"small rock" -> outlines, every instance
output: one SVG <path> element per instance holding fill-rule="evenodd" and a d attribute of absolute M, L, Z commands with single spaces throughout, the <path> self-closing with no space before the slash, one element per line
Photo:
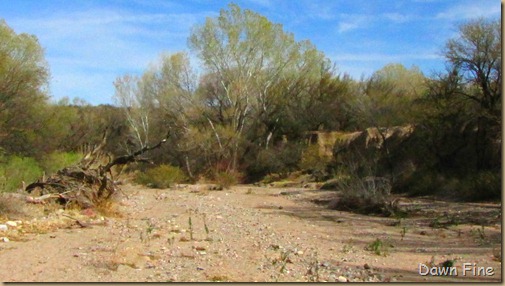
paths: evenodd
<path fill-rule="evenodd" d="M 0 238 L 1 241 L 6 243 L 10 241 L 7 237 L 4 237 Z"/>
<path fill-rule="evenodd" d="M 300 250 L 301 251 L 297 251 L 297 255 L 303 255 L 304 253 L 304 252 Z"/>
<path fill-rule="evenodd" d="M 17 227 L 17 223 L 13 221 L 7 221 L 5 224 L 12 227 Z"/>
<path fill-rule="evenodd" d="M 87 208 L 83 210 L 82 209 L 81 214 L 89 217 L 94 217 L 96 216 L 96 212 L 91 208 Z"/>
<path fill-rule="evenodd" d="M 347 282 L 348 281 L 346 277 L 342 276 L 339 276 L 338 278 L 338 282 Z"/>
<path fill-rule="evenodd" d="M 7 231 L 8 230 L 8 226 L 5 224 L 0 224 L 0 231 Z"/>
<path fill-rule="evenodd" d="M 371 268 L 366 262 L 364 265 L 364 269 L 368 269 L 367 270 Z"/>

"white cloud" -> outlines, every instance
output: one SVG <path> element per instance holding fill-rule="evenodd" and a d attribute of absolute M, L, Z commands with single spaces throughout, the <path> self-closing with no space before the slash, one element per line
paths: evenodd
<path fill-rule="evenodd" d="M 371 21 L 374 20 L 366 15 L 352 14 L 354 15 L 348 14 L 341 14 L 339 17 L 343 19 L 338 23 L 337 28 L 338 33 L 343 33 L 358 29 L 364 28 L 368 26 Z"/>
<path fill-rule="evenodd" d="M 412 17 L 410 16 L 398 13 L 386 13 L 382 16 L 389 20 L 395 23 L 404 23 L 409 21 L 412 20 Z"/>
<path fill-rule="evenodd" d="M 46 58 L 50 66 L 52 77 L 50 85 L 55 98 L 79 96 L 93 103 L 110 101 L 113 91 L 112 83 L 116 77 L 126 73 L 138 74 L 145 70 L 150 62 L 157 60 L 158 55 L 163 51 L 172 52 L 186 50 L 186 40 L 189 35 L 191 26 L 208 16 L 213 14 L 208 12 L 169 14 L 155 13 L 151 14 L 143 13 L 137 14 L 119 10 L 96 9 L 84 11 L 60 13 L 38 18 L 17 18 L 9 21 L 9 25 L 19 32 L 24 32 L 35 34 L 46 51 Z"/>
<path fill-rule="evenodd" d="M 246 1 L 256 5 L 261 6 L 268 8 L 272 7 L 273 5 L 272 1 L 270 0 L 248 0 Z"/>
<path fill-rule="evenodd" d="M 481 17 L 499 17 L 501 13 L 501 4 L 497 1 L 484 1 L 480 0 L 478 1 L 474 1 L 468 2 L 464 4 L 459 4 L 444 11 L 437 14 L 436 17 L 437 19 L 456 20 L 464 20 L 476 18 Z"/>

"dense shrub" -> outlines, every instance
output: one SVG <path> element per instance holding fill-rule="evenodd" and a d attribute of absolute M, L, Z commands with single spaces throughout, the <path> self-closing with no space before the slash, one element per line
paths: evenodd
<path fill-rule="evenodd" d="M 180 168 L 169 165 L 160 165 L 143 172 L 139 172 L 136 177 L 136 182 L 143 185 L 154 188 L 167 188 L 176 183 L 183 182 L 186 178 L 183 172 Z"/>
<path fill-rule="evenodd" d="M 501 199 L 502 182 L 502 178 L 500 172 L 484 171 L 480 171 L 472 174 L 466 177 L 461 183 L 461 188 L 463 197 L 468 200 L 482 200 L 497 199 Z"/>
<path fill-rule="evenodd" d="M 7 192 L 12 192 L 22 187 L 22 182 L 30 183 L 35 180 L 42 175 L 43 171 L 35 159 L 28 157 L 24 157 L 10 156 L 12 157 L 2 158 L 4 159 L 2 163 L 0 163 L 0 190 Z"/>
<path fill-rule="evenodd" d="M 458 174 L 443 174 L 432 171 L 419 172 L 408 181 L 406 189 L 410 195 L 434 195 L 462 201 L 473 201 L 501 199 L 501 174 L 497 171 L 478 171 L 466 175 Z"/>
<path fill-rule="evenodd" d="M 320 150 L 319 145 L 309 145 L 302 153 L 300 162 L 298 165 L 300 169 L 312 175 L 313 178 L 317 181 L 323 181 L 329 178 L 329 170 L 328 166 L 331 160 L 331 158 L 320 154 Z"/>
<path fill-rule="evenodd" d="M 288 143 L 284 145 L 260 150 L 245 161 L 248 161 L 246 171 L 247 177 L 247 181 L 251 182 L 256 181 L 260 181 L 265 176 L 271 174 L 279 174 L 280 177 L 286 177 L 291 172 L 298 170 L 302 151 L 302 144 Z"/>
<path fill-rule="evenodd" d="M 227 172 L 217 172 L 214 176 L 215 183 L 219 185 L 221 187 L 225 189 L 226 189 L 241 182 L 242 178 L 243 177 L 241 173 L 234 171 L 229 171 Z"/>

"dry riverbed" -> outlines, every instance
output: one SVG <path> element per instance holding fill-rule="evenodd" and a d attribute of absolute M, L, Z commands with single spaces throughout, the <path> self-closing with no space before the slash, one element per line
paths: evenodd
<path fill-rule="evenodd" d="M 259 282 L 314 281 L 343 282 L 347 281 L 400 282 L 408 281 L 423 282 L 447 281 L 468 282 L 472 281 L 501 282 L 501 206 L 497 204 L 475 204 L 449 203 L 424 199 L 402 200 L 404 208 L 409 210 L 410 215 L 404 218 L 391 218 L 368 216 L 328 209 L 325 204 L 339 193 L 305 188 L 272 188 L 243 185 L 220 191 L 212 191 L 205 185 L 187 185 L 165 190 L 155 190 L 133 185 L 124 185 L 122 193 L 115 203 L 116 215 L 103 216 L 93 212 L 51 210 L 46 206 L 30 206 L 42 214 L 37 219 L 21 217 L 5 218 L 0 224 L 10 220 L 7 230 L 0 230 L 0 282 L 101 282 L 112 281 L 135 282 L 255 281 Z M 451 276 L 432 275 L 439 265 L 448 260 L 454 261 Z"/>

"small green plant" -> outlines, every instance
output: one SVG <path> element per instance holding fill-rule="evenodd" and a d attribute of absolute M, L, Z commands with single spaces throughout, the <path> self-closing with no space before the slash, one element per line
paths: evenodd
<path fill-rule="evenodd" d="M 176 183 L 182 182 L 187 179 L 183 172 L 180 168 L 169 165 L 162 164 L 156 167 L 150 169 L 143 173 L 138 173 L 135 181 L 140 184 L 155 188 L 161 188 L 159 189 L 167 188 Z"/>
<path fill-rule="evenodd" d="M 353 246 L 349 244 L 345 244 L 342 248 L 342 252 L 345 253 L 349 253 L 353 251 Z"/>
<path fill-rule="evenodd" d="M 292 262 L 290 258 L 290 255 L 294 252 L 291 250 L 283 250 L 280 252 L 280 256 L 278 259 L 274 259 L 272 263 L 275 265 L 280 264 L 279 271 L 279 273 L 284 273 L 286 270 L 287 263 L 291 263 Z"/>
<path fill-rule="evenodd" d="M 479 238 L 483 240 L 486 238 L 485 230 L 485 226 L 483 225 L 480 226 L 482 227 L 476 230 L 478 230 Z"/>
<path fill-rule="evenodd" d="M 377 255 L 381 256 L 385 256 L 388 254 L 390 246 L 391 247 L 393 246 L 389 243 L 381 240 L 382 239 L 377 238 L 374 242 L 370 243 L 365 249 L 374 253 Z"/>
<path fill-rule="evenodd" d="M 145 234 L 142 230 L 140 233 L 140 238 L 141 242 L 145 243 L 149 243 L 150 242 L 152 238 L 153 232 L 156 228 L 155 224 L 152 221 L 148 220 L 146 221 L 147 225 L 145 230 Z"/>
<path fill-rule="evenodd" d="M 212 240 L 209 235 L 210 232 L 206 222 L 206 216 L 207 215 L 203 214 L 203 219 L 204 227 L 206 234 L 206 239 L 204 240 L 210 241 Z"/>
<path fill-rule="evenodd" d="M 319 282 L 320 280 L 320 260 L 319 262 L 317 251 L 313 252 L 311 261 L 309 261 L 307 270 L 306 274 L 308 282 Z"/>
<path fill-rule="evenodd" d="M 403 241 L 404 238 L 407 232 L 407 227 L 405 226 L 403 226 L 401 232 L 400 231 L 401 235 L 401 240 Z"/>
<path fill-rule="evenodd" d="M 191 214 L 191 210 L 190 209 L 189 214 L 188 222 L 190 235 L 190 240 L 193 241 L 193 227 Z"/>
<path fill-rule="evenodd" d="M 472 229 L 471 228 L 470 233 L 472 236 L 476 236 L 477 239 L 480 245 L 482 245 L 486 244 L 486 236 L 485 229 L 484 225 L 481 225 L 480 228 L 475 229 L 477 230 Z"/>

